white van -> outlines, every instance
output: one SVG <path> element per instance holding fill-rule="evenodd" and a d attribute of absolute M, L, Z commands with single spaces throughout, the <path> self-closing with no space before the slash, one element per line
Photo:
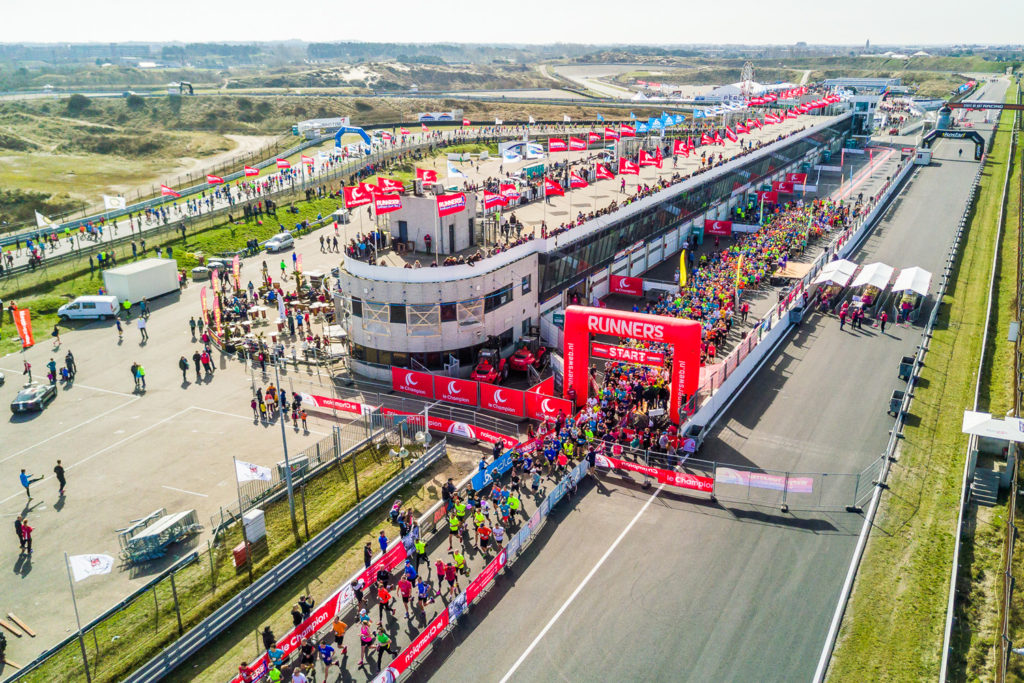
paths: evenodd
<path fill-rule="evenodd" d="M 61 306 L 57 312 L 60 320 L 88 319 L 93 318 L 105 319 L 117 315 L 119 308 L 117 296 L 107 295 L 94 295 L 77 297 L 73 302 Z"/>

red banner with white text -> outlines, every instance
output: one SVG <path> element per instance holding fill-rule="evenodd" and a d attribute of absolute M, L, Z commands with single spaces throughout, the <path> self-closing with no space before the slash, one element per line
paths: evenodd
<path fill-rule="evenodd" d="M 609 293 L 620 293 L 635 296 L 643 296 L 643 279 L 641 278 L 615 275 L 611 275 L 609 279 Z"/>
<path fill-rule="evenodd" d="M 434 382 L 434 399 L 466 406 L 478 406 L 478 397 L 477 382 L 470 380 L 459 379 L 436 375 L 432 377 Z"/>
<path fill-rule="evenodd" d="M 461 422 L 428 415 L 428 428 L 431 430 L 492 444 L 499 442 L 509 449 L 519 443 L 517 439 L 487 429 Z M 388 408 L 381 408 L 380 413 L 388 415 L 414 415 L 416 414 Z"/>
<path fill-rule="evenodd" d="M 665 363 L 665 357 L 664 353 L 651 351 L 644 349 L 610 345 L 596 342 L 591 345 L 591 357 L 627 363 L 648 365 L 658 367 L 663 367 Z"/>
<path fill-rule="evenodd" d="M 480 391 L 480 407 L 512 417 L 522 417 L 526 416 L 525 407 L 525 392 L 519 390 L 511 389 L 487 383 L 481 383 L 479 387 Z"/>
<path fill-rule="evenodd" d="M 560 411 L 566 419 L 574 413 L 571 401 L 535 393 L 526 392 L 526 415 L 531 419 L 541 421 L 548 420 L 555 421 Z"/>
<path fill-rule="evenodd" d="M 410 394 L 423 398 L 434 399 L 433 382 L 433 375 L 427 373 L 414 371 L 393 367 L 391 368 L 392 379 L 392 387 L 394 391 Z"/>
<path fill-rule="evenodd" d="M 309 405 L 313 408 L 320 408 L 358 414 L 362 414 L 364 410 L 363 404 L 358 402 L 330 397 L 319 396 L 306 393 L 301 393 L 300 398 L 303 404 Z"/>
<path fill-rule="evenodd" d="M 715 479 L 687 473 L 663 469 L 597 454 L 595 464 L 599 467 L 621 469 L 640 473 L 652 478 L 661 483 L 687 489 L 709 493 L 713 492 Z"/>
<path fill-rule="evenodd" d="M 16 308 L 14 311 L 14 320 L 17 332 L 23 344 L 23 348 L 27 348 L 34 345 L 34 339 L 32 331 L 30 310 L 26 308 Z"/>

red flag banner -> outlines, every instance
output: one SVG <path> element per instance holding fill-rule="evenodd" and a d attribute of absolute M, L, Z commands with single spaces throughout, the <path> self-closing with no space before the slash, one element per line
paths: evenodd
<path fill-rule="evenodd" d="M 464 193 L 454 193 L 450 194 L 437 195 L 437 203 L 438 213 L 440 217 L 446 216 L 463 211 L 466 207 L 466 197 Z"/>
<path fill-rule="evenodd" d="M 625 158 L 620 158 L 619 163 L 619 173 L 625 175 L 639 175 L 639 166 Z"/>
<path fill-rule="evenodd" d="M 182 196 L 177 192 L 171 188 L 165 185 L 161 185 L 161 196 L 168 196 L 177 198 Z"/>
<path fill-rule="evenodd" d="M 437 183 L 438 181 L 437 171 L 432 169 L 428 169 L 416 168 L 416 179 L 426 183 Z"/>
<path fill-rule="evenodd" d="M 588 134 L 588 142 L 590 143 L 601 142 L 602 138 L 601 134 L 595 131 L 590 131 Z"/>
<path fill-rule="evenodd" d="M 773 203 L 778 203 L 778 196 L 777 192 L 773 191 L 757 191 L 756 193 L 758 201 L 762 201 Z"/>
<path fill-rule="evenodd" d="M 564 196 L 564 190 L 560 184 L 554 180 L 549 178 L 544 178 L 544 190 L 545 196 Z"/>
<path fill-rule="evenodd" d="M 639 166 L 655 166 L 659 168 L 662 166 L 662 160 L 652 156 L 644 150 L 639 150 Z"/>
<path fill-rule="evenodd" d="M 615 140 L 619 139 L 619 133 L 613 129 L 609 127 L 605 127 L 604 132 L 604 140 Z"/>
<path fill-rule="evenodd" d="M 714 143 L 714 139 L 707 133 L 702 133 L 700 140 L 700 145 L 709 145 Z"/>
<path fill-rule="evenodd" d="M 248 166 L 244 166 L 244 173 L 245 177 L 250 177 L 259 176 L 260 172 L 258 168 Z"/>
<path fill-rule="evenodd" d="M 786 182 L 798 184 L 805 184 L 807 179 L 807 173 L 787 173 L 785 178 Z"/>
<path fill-rule="evenodd" d="M 27 348 L 34 345 L 34 338 L 31 323 L 31 314 L 29 308 L 14 308 L 14 319 L 15 325 L 18 335 L 22 342 L 23 348 Z"/>
<path fill-rule="evenodd" d="M 389 195 L 377 195 L 374 199 L 374 204 L 375 212 L 379 215 L 385 214 L 402 209 L 401 195 L 391 194 Z"/>
<path fill-rule="evenodd" d="M 214 175 L 208 174 L 206 176 L 206 182 L 209 184 L 220 184 L 224 183 L 224 178 Z"/>
<path fill-rule="evenodd" d="M 794 182 L 773 181 L 772 186 L 773 190 L 779 193 L 794 193 Z"/>
<path fill-rule="evenodd" d="M 507 200 L 520 199 L 520 193 L 516 186 L 512 184 L 501 184 L 499 188 L 501 196 Z"/>
<path fill-rule="evenodd" d="M 588 145 L 587 141 L 580 138 L 574 137 L 570 137 L 568 143 L 569 150 L 574 151 L 579 151 L 587 149 Z"/>
<path fill-rule="evenodd" d="M 302 164 L 309 165 L 311 166 L 315 164 L 314 158 L 306 155 L 301 155 L 300 160 Z"/>
<path fill-rule="evenodd" d="M 554 138 L 550 138 L 548 141 L 549 152 L 563 152 L 567 150 L 567 145 L 565 140 L 561 139 Z"/>
<path fill-rule="evenodd" d="M 373 197 L 362 185 L 354 187 L 344 187 L 343 191 L 345 206 L 350 209 L 368 204 L 372 201 Z"/>
<path fill-rule="evenodd" d="M 401 193 L 405 191 L 404 185 L 401 181 L 394 179 L 379 177 L 378 180 L 378 188 L 381 193 Z"/>
<path fill-rule="evenodd" d="M 500 206 L 504 206 L 507 204 L 507 200 L 500 194 L 493 193 L 488 191 L 483 191 L 483 208 L 488 209 Z"/>
<path fill-rule="evenodd" d="M 282 169 L 291 169 L 291 163 L 285 159 L 277 158 L 276 163 L 277 168 Z"/>
<path fill-rule="evenodd" d="M 599 163 L 595 165 L 595 176 L 597 180 L 614 179 L 614 174 L 604 165 Z"/>
<path fill-rule="evenodd" d="M 622 138 L 631 137 L 635 137 L 636 133 L 635 129 L 632 125 L 622 124 L 620 127 L 620 135 Z"/>
<path fill-rule="evenodd" d="M 677 139 L 673 144 L 673 154 L 677 155 L 681 155 L 685 157 L 689 157 L 689 150 L 687 146 L 685 141 Z"/>
<path fill-rule="evenodd" d="M 570 171 L 570 188 L 576 189 L 583 188 L 587 187 L 589 183 L 580 175 L 574 171 Z"/>
<path fill-rule="evenodd" d="M 469 118 L 464 117 L 462 120 L 462 125 L 465 126 L 470 126 L 471 122 Z"/>

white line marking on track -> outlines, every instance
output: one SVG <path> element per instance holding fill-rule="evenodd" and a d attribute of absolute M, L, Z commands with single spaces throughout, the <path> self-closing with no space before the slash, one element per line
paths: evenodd
<path fill-rule="evenodd" d="M 189 411 L 192 408 L 186 408 L 132 434 L 99 450 L 79 461 L 66 467 L 67 471 L 84 464 L 92 459 L 133 439 L 140 435 L 174 419 Z M 6 503 L 14 498 L 24 494 L 24 492 L 18 492 L 0 500 L 0 504 Z"/>
<path fill-rule="evenodd" d="M 71 387 L 80 387 L 86 389 L 128 397 L 139 398 L 138 394 L 133 394 L 101 388 L 83 384 L 73 383 Z"/>
<path fill-rule="evenodd" d="M 187 494 L 209 498 L 210 497 L 206 494 L 199 493 L 186 490 L 167 485 L 163 485 L 162 487 L 171 490 L 176 491 Z"/>
<path fill-rule="evenodd" d="M 216 414 L 231 417 L 243 419 L 249 422 L 254 421 L 251 416 L 242 415 L 196 406 L 192 406 L 194 409 Z M 308 433 L 324 436 L 329 435 L 327 433 L 312 429 L 307 429 Z"/>
<path fill-rule="evenodd" d="M 587 575 L 520 656 L 505 675 L 500 679 L 500 683 L 506 683 L 544 637 L 554 624 L 596 573 L 662 490 L 665 484 L 660 484 L 647 501 L 594 566 Z"/>
<path fill-rule="evenodd" d="M 74 426 L 52 435 L 25 448 L 1 459 L 0 464 L 29 451 L 51 440 L 59 437 L 103 417 L 140 399 L 140 396 L 135 396 L 130 400 L 117 406 L 97 415 Z"/>

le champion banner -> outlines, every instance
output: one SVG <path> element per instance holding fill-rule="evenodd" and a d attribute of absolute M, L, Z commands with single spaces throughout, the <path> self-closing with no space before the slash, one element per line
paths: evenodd
<path fill-rule="evenodd" d="M 713 492 L 715 480 L 709 477 L 705 477 L 688 473 L 662 469 L 598 454 L 595 461 L 596 466 L 605 468 L 626 470 L 640 473 L 652 478 L 661 483 L 681 488 L 709 493 Z"/>

